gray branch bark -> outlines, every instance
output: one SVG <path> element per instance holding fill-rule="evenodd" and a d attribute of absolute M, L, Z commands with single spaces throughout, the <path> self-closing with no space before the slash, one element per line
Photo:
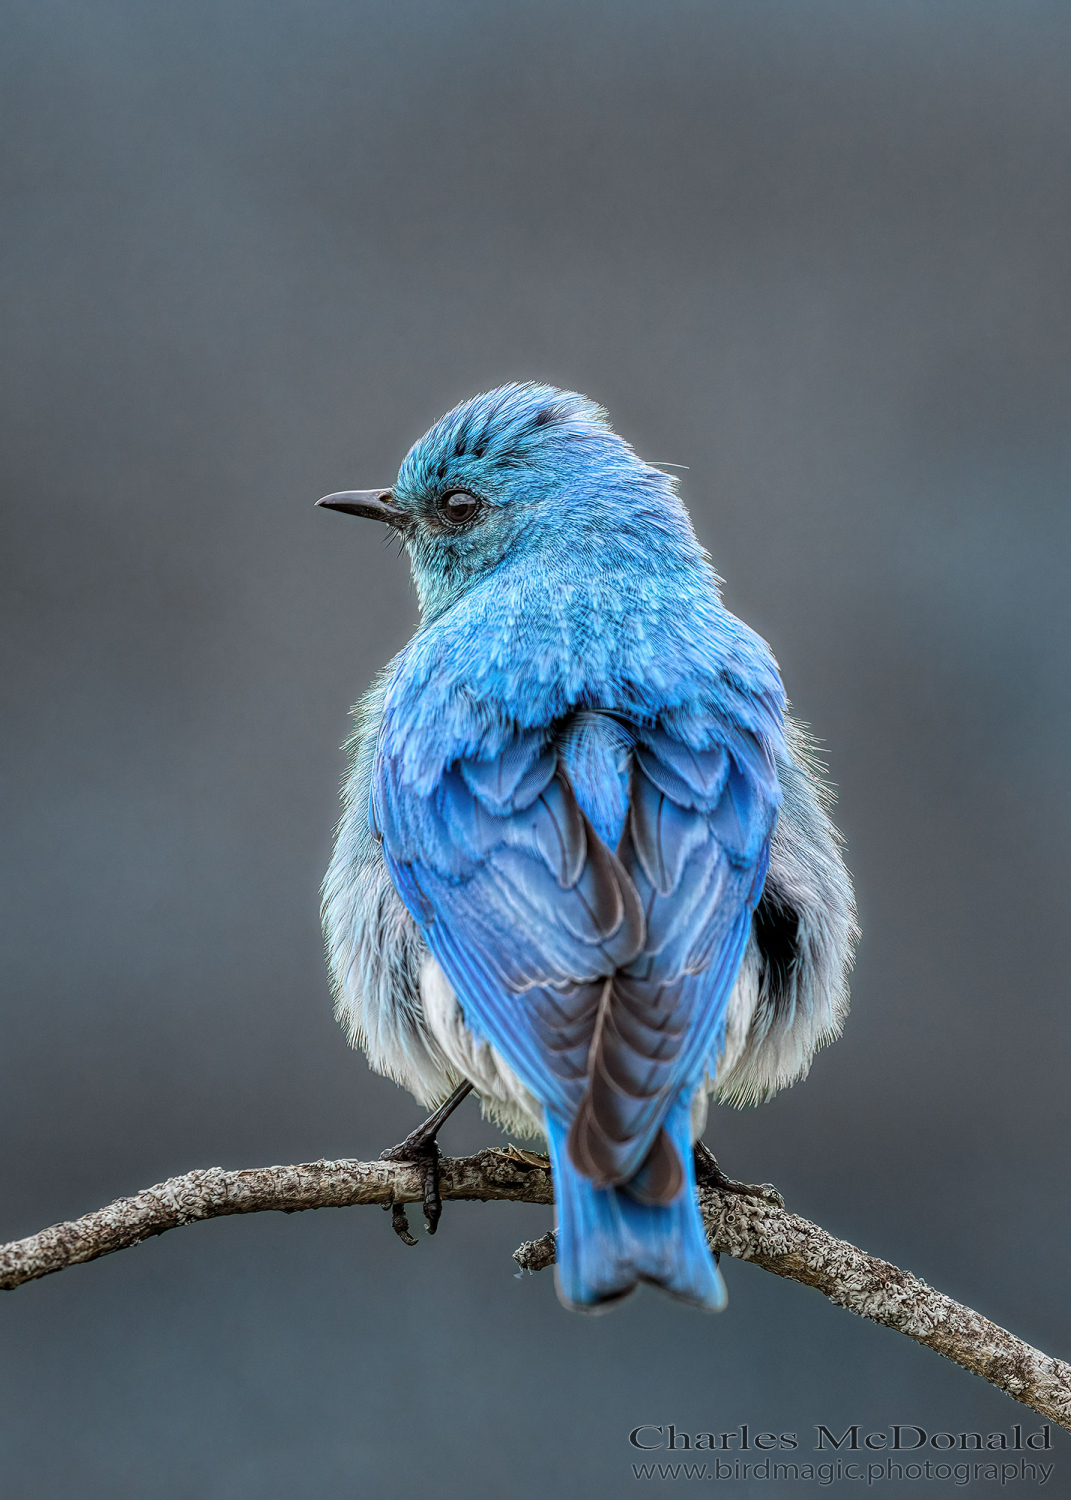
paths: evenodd
<path fill-rule="evenodd" d="M 767 1200 L 702 1187 L 698 1196 L 712 1249 L 756 1264 L 771 1272 L 816 1288 L 838 1306 L 902 1333 L 959 1364 L 1055 1424 L 1071 1431 L 1071 1365 L 1049 1356 L 903 1270 L 870 1255 Z M 206 1218 L 271 1210 L 288 1212 L 363 1204 L 418 1203 L 424 1191 L 420 1170 L 397 1162 L 320 1161 L 314 1163 L 234 1171 L 213 1168 L 191 1171 L 79 1218 L 0 1247 L 0 1290 L 11 1290 L 26 1282 L 133 1245 L 178 1226 Z M 510 1147 L 441 1161 L 442 1199 L 505 1200 L 552 1204 L 552 1181 L 546 1158 Z M 521 1246 L 514 1256 L 523 1269 L 539 1270 L 554 1261 L 552 1235 Z"/>

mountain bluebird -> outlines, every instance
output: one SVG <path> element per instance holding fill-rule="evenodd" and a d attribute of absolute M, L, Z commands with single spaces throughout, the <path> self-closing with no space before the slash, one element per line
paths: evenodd
<path fill-rule="evenodd" d="M 709 1099 L 756 1103 L 805 1075 L 815 1051 L 841 1031 L 855 929 L 851 886 L 808 739 L 788 717 L 777 665 L 767 645 L 723 606 L 712 564 L 696 538 L 673 478 L 640 460 L 589 399 L 540 384 L 511 384 L 458 405 L 409 450 L 392 489 L 331 494 L 318 504 L 383 521 L 397 532 L 411 560 L 421 625 L 359 703 L 336 846 L 325 884 L 324 921 L 337 1013 L 376 1070 L 402 1083 L 425 1105 L 448 1102 L 393 1155 L 437 1154 L 433 1133 L 453 1102 L 472 1087 L 487 1113 L 512 1133 L 546 1136 L 556 1184 L 558 1292 L 567 1306 L 591 1310 L 615 1301 L 645 1280 L 700 1308 L 722 1308 L 726 1294 L 698 1214 L 694 1149 Z"/>

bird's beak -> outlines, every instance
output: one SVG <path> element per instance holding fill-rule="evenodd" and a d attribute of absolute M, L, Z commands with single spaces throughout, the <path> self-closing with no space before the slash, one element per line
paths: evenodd
<path fill-rule="evenodd" d="M 351 491 L 334 493 L 323 497 L 316 502 L 317 506 L 332 509 L 349 514 L 378 520 L 399 529 L 404 529 L 408 523 L 408 517 L 394 505 L 391 489 L 381 490 Z"/>

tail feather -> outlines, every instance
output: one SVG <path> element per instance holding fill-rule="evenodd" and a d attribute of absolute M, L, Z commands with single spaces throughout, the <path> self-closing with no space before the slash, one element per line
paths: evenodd
<path fill-rule="evenodd" d="M 558 1223 L 556 1260 L 559 1295 L 568 1306 L 594 1312 L 628 1294 L 640 1280 L 656 1284 L 675 1297 L 707 1310 L 722 1310 L 727 1300 L 724 1283 L 707 1245 L 696 1198 L 689 1105 L 679 1100 L 670 1110 L 663 1126 L 681 1161 L 683 1181 L 678 1195 L 668 1204 L 650 1204 L 630 1195 L 628 1184 L 617 1187 L 598 1187 L 576 1169 L 567 1150 L 568 1125 L 548 1111 L 547 1126 L 554 1176 Z"/>

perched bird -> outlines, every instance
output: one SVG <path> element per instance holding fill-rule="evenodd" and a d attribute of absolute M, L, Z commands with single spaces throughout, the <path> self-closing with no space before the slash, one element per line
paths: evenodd
<path fill-rule="evenodd" d="M 531 383 L 508 385 L 459 404 L 411 448 L 391 489 L 327 495 L 317 504 L 387 523 L 408 551 L 420 607 L 420 627 L 358 704 L 342 817 L 324 891 L 324 925 L 338 1015 L 374 1066 L 439 1111 L 392 1154 L 429 1163 L 429 1227 L 435 1228 L 434 1133 L 452 1104 L 473 1087 L 488 1114 L 511 1132 L 546 1135 L 556 1184 L 558 1293 L 568 1306 L 594 1310 L 647 1281 L 700 1308 L 722 1308 L 726 1294 L 698 1214 L 694 1149 L 709 1098 L 756 1103 L 804 1075 L 816 1050 L 842 1029 L 855 928 L 851 887 L 807 737 L 787 716 L 779 672 L 767 644 L 729 612 L 671 477 L 640 460 L 594 403 L 577 394 Z"/>

